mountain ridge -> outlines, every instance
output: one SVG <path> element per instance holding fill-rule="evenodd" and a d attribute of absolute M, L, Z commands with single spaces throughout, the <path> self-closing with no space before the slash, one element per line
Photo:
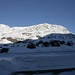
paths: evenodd
<path fill-rule="evenodd" d="M 64 34 L 67 33 L 72 33 L 65 28 L 65 27 L 61 25 L 57 25 L 53 24 L 43 23 L 44 24 L 32 25 L 34 26 L 21 27 L 9 27 L 9 26 L 4 24 L 0 24 L 0 29 L 5 28 L 3 29 L 8 29 L 12 30 L 17 29 L 30 29 L 28 28 L 33 29 L 37 29 L 37 30 L 42 27 L 45 29 L 58 28 L 61 28 L 58 30 L 63 29 L 61 30 L 66 30 L 64 33 Z M 58 32 L 61 33 L 63 32 Z M 50 27 L 51 27 L 52 28 L 50 28 Z"/>
<path fill-rule="evenodd" d="M 44 23 L 46 24 L 42 24 L 26 27 L 10 27 L 6 25 L 7 26 L 3 25 L 3 27 L 1 24 L 1 27 L 5 28 L 3 29 L 5 30 L 0 30 L 0 53 L 4 53 L 2 52 L 6 51 L 4 52 L 9 51 L 9 53 L 10 53 L 14 52 L 12 53 L 18 52 L 16 53 L 22 52 L 20 53 L 25 52 L 42 52 L 57 51 L 74 51 L 75 49 L 75 35 L 73 34 L 68 30 L 66 30 L 68 29 L 64 27 L 59 25 L 55 25 Z"/>
<path fill-rule="evenodd" d="M 42 24 L 40 24 L 27 27 L 9 27 L 8 25 L 0 24 L 0 39 L 1 41 L 3 37 L 4 38 L 12 37 L 14 39 L 18 39 L 18 41 L 28 39 L 38 39 L 37 36 L 43 37 L 49 34 L 57 33 L 60 34 L 71 34 L 71 32 L 64 27 L 59 25 L 50 24 L 46 23 Z M 7 39 L 3 40 L 5 41 Z M 9 40 L 9 42 L 10 42 L 10 41 Z"/>

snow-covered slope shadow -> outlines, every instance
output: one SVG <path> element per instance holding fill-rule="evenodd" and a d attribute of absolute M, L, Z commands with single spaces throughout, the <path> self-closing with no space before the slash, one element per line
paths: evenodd
<path fill-rule="evenodd" d="M 21 41 L 16 41 L 16 43 L 12 37 L 4 38 L 5 39 L 12 41 L 13 41 L 13 43 L 7 44 L 0 44 L 0 53 L 8 53 L 6 52 L 11 53 L 17 53 L 32 52 L 44 52 L 48 51 L 46 52 L 50 51 L 48 52 L 53 51 L 75 51 L 75 35 L 71 34 L 50 34 L 43 37 L 37 36 L 35 36 L 39 39 L 34 40 L 36 39 L 32 40 L 34 39 L 28 39 Z M 16 38 L 15 40 L 17 40 Z"/>
<path fill-rule="evenodd" d="M 6 44 L 0 44 L 0 72 L 1 70 L 0 75 L 5 75 L 6 72 L 6 75 L 7 75 L 12 72 L 21 71 L 19 72 L 24 71 L 30 71 L 45 70 L 63 69 L 64 68 L 75 68 L 75 62 L 74 64 L 75 60 L 74 61 L 75 57 L 75 53 L 74 55 L 63 55 L 61 53 L 57 54 L 52 54 L 51 56 L 51 52 L 62 52 L 63 50 L 64 54 L 66 53 L 64 52 L 74 52 L 75 50 L 75 35 L 71 34 L 51 34 L 47 35 L 43 37 L 37 36 L 39 38 L 35 40 L 29 39 L 28 39 L 21 41 L 17 41 L 12 43 Z M 7 40 L 11 40 L 12 42 L 13 38 Z M 9 58 L 11 57 L 12 59 Z M 5 37 L 4 39 L 6 39 Z M 68 53 L 70 54 L 72 53 Z"/>

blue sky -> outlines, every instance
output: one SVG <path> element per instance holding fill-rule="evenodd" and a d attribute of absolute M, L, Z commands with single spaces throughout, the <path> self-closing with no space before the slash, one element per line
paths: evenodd
<path fill-rule="evenodd" d="M 26 26 L 38 24 L 43 23 L 59 24 L 64 26 L 70 30 L 71 32 L 75 33 L 75 0 L 0 0 L 0 24 L 6 24 L 12 27 L 13 26 Z"/>

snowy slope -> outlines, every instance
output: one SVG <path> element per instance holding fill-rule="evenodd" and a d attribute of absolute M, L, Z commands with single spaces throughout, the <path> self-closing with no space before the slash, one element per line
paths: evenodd
<path fill-rule="evenodd" d="M 2 55 L 1 53 L 0 58 L 0 75 L 12 75 L 10 74 L 15 75 L 21 75 L 19 74 L 14 74 L 14 72 L 19 71 L 31 71 L 46 70 L 61 69 L 71 68 L 75 68 L 75 59 L 74 61 L 75 57 L 75 54 L 69 53 L 64 54 L 63 52 L 63 54 L 59 53 L 53 53 L 55 54 L 49 53 L 42 54 L 44 53 L 39 54 L 38 52 L 38 54 L 32 53 L 34 54 L 30 53 L 32 54 L 8 54 Z M 58 74 L 55 72 L 57 74 L 54 74 L 51 72 L 50 71 L 51 75 L 61 75 L 62 71 L 61 73 L 60 71 L 60 74 Z M 73 72 L 70 70 L 72 72 L 70 74 L 65 74 L 68 75 L 72 75 Z M 67 70 L 63 70 L 63 74 L 62 75 L 64 75 L 64 72 Z M 39 75 L 39 73 L 38 72 L 34 72 L 38 74 L 35 75 Z M 30 75 L 28 74 L 22 74 L 25 75 Z M 74 75 L 75 75 L 75 71 L 74 70 L 74 74 L 73 74 Z M 67 72 L 69 72 L 68 70 Z M 33 73 L 32 75 L 34 75 Z M 40 75 L 42 75 L 41 73 Z M 46 75 L 45 73 L 44 75 Z"/>
<path fill-rule="evenodd" d="M 69 34 L 69 33 L 72 33 L 70 32 L 64 27 L 59 25 L 52 25 L 52 24 L 43 23 L 45 24 L 33 25 L 33 26 L 29 26 L 29 27 L 9 27 L 10 26 L 4 25 L 4 24 L 0 24 L 0 38 L 1 40 L 4 40 L 4 38 L 6 38 L 6 37 L 11 37 L 18 40 L 25 40 L 25 39 L 38 39 L 37 36 L 40 36 L 43 37 L 49 34 L 52 34 L 52 33 Z M 0 41 L 0 43 L 7 43 L 3 41 Z M 9 42 L 7 42 L 8 44 Z M 7 40 L 8 41 L 8 40 Z"/>
<path fill-rule="evenodd" d="M 68 29 L 64 27 L 59 25 L 54 25 L 45 23 L 43 24 L 35 25 L 27 27 L 10 27 L 6 25 L 1 24 L 0 27 L 0 51 L 1 53 L 1 49 L 6 48 L 10 51 L 8 52 L 16 52 L 20 53 L 27 52 L 41 52 L 39 51 L 43 52 L 56 51 L 54 50 L 59 51 L 74 51 L 75 49 L 75 35 L 73 34 L 68 30 L 66 30 Z"/>
<path fill-rule="evenodd" d="M 18 71 L 22 71 L 26 70 L 24 71 L 35 70 L 46 70 L 55 69 L 70 68 L 74 68 L 75 66 L 75 59 L 74 61 L 75 57 L 75 35 L 70 32 L 67 28 L 64 27 L 59 25 L 55 25 L 44 23 L 45 24 L 41 24 L 27 27 L 9 27 L 8 25 L 0 24 L 0 75 L 11 75 L 12 72 Z M 69 73 L 69 72 L 65 73 L 61 73 L 57 75 L 72 75 L 73 73 L 73 72 Z M 50 75 L 56 75 L 51 73 L 48 75 L 52 74 Z M 75 71 L 74 71 L 74 75 L 75 75 Z M 45 73 L 44 75 L 46 75 Z"/>

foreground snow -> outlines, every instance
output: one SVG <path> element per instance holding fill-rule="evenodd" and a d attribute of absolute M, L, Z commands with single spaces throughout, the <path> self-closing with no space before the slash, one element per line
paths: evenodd
<path fill-rule="evenodd" d="M 70 52 L 72 53 L 68 52 L 64 53 L 63 51 L 62 53 L 60 52 L 58 53 L 34 53 L 20 54 L 15 54 L 17 53 L 13 54 L 0 54 L 0 75 L 8 75 L 14 72 L 19 71 L 29 71 L 44 70 L 49 70 L 56 69 L 71 68 L 75 68 L 75 52 Z M 65 72 L 63 73 L 58 74 L 61 75 L 72 75 L 74 74 L 73 73 L 75 74 L 75 72 L 73 72 L 72 72 L 72 74 L 70 74 L 71 72 L 69 73 L 70 72 Z M 46 74 L 49 75 L 51 74 Z M 34 75 L 36 75 L 35 73 Z"/>

